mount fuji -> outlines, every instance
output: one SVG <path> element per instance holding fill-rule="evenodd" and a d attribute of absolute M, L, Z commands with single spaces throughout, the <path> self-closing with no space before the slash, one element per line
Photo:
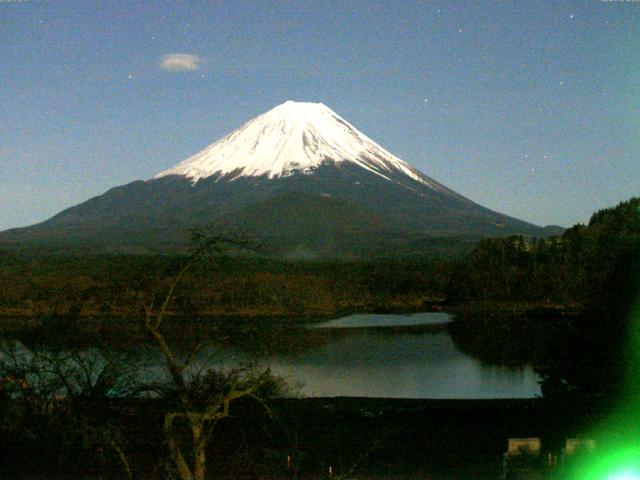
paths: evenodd
<path fill-rule="evenodd" d="M 38 225 L 0 232 L 0 243 L 37 244 L 60 248 L 75 248 L 127 252 L 161 252 L 172 251 L 186 244 L 191 227 L 241 230 L 259 237 L 276 255 L 357 256 L 389 252 L 408 244 L 441 237 L 474 238 L 512 234 L 548 236 L 545 229 L 482 207 L 420 172 L 373 141 L 325 105 L 288 101 L 247 122 L 231 133 L 175 166 L 163 171 L 146 181 L 136 181 L 110 190 L 83 203 L 65 210 Z"/>

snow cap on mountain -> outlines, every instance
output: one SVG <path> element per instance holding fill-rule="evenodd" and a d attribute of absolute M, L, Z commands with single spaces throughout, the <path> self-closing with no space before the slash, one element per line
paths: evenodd
<path fill-rule="evenodd" d="M 201 179 L 217 174 L 230 180 L 245 176 L 287 177 L 295 173 L 312 174 L 317 167 L 325 163 L 351 162 L 388 180 L 391 175 L 400 173 L 438 190 L 442 187 L 378 145 L 329 108 L 321 103 L 313 103 L 288 101 L 256 117 L 221 139 L 172 168 L 158 173 L 155 178 L 171 175 L 185 176 L 194 183 Z"/>

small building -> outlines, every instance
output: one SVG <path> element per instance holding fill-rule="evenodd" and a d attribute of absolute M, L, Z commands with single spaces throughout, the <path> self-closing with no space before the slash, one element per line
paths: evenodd
<path fill-rule="evenodd" d="M 582 452 L 590 452 L 596 449 L 596 443 L 594 439 L 584 438 L 567 438 L 565 443 L 564 454 L 568 456 L 574 455 L 575 453 Z"/>
<path fill-rule="evenodd" d="M 544 472 L 544 462 L 541 456 L 541 451 L 542 443 L 540 437 L 530 437 L 526 438 L 508 438 L 507 449 L 503 456 L 502 471 L 501 479 L 505 480 L 542 480 Z"/>
<path fill-rule="evenodd" d="M 525 454 L 537 456 L 540 454 L 541 448 L 541 441 L 539 437 L 531 437 L 529 438 L 508 438 L 508 444 L 507 455 L 510 456 Z"/>

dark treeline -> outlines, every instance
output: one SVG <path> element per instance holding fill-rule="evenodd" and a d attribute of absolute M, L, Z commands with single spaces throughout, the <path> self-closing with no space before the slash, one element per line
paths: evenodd
<path fill-rule="evenodd" d="M 638 254 L 640 250 L 640 198 L 635 198 L 612 208 L 600 211 L 594 214 L 587 225 L 577 225 L 567 230 L 560 236 L 543 239 L 524 238 L 520 236 L 482 240 L 471 254 L 457 264 L 453 272 L 446 294 L 451 302 L 518 301 L 540 304 L 561 304 L 567 306 L 581 306 L 600 310 L 613 310 L 615 315 L 628 310 L 633 295 L 637 290 Z"/>
<path fill-rule="evenodd" d="M 448 278 L 448 264 L 442 260 L 355 262 L 328 261 L 292 262 L 258 258 L 203 258 L 182 279 L 171 309 L 172 314 L 235 316 L 324 316 L 359 310 L 379 311 L 403 309 L 409 310 L 424 309 L 424 302 L 440 299 Z M 18 255 L 3 251 L 0 266 L 0 313 L 6 317 L 134 317 L 143 313 L 142 307 L 172 280 L 185 257 L 112 255 L 102 256 Z"/>

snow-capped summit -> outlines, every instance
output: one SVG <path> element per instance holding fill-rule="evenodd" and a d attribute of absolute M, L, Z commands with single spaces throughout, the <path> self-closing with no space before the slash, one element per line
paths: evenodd
<path fill-rule="evenodd" d="M 287 177 L 295 173 L 311 174 L 320 164 L 350 162 L 391 181 L 398 174 L 403 174 L 434 189 L 441 190 L 443 186 L 421 174 L 409 165 L 380 146 L 322 103 L 313 103 L 288 101 L 256 117 L 221 139 L 172 168 L 158 173 L 155 178 L 171 175 L 185 176 L 194 183 L 201 179 L 217 174 L 230 180 L 245 176 Z"/>

